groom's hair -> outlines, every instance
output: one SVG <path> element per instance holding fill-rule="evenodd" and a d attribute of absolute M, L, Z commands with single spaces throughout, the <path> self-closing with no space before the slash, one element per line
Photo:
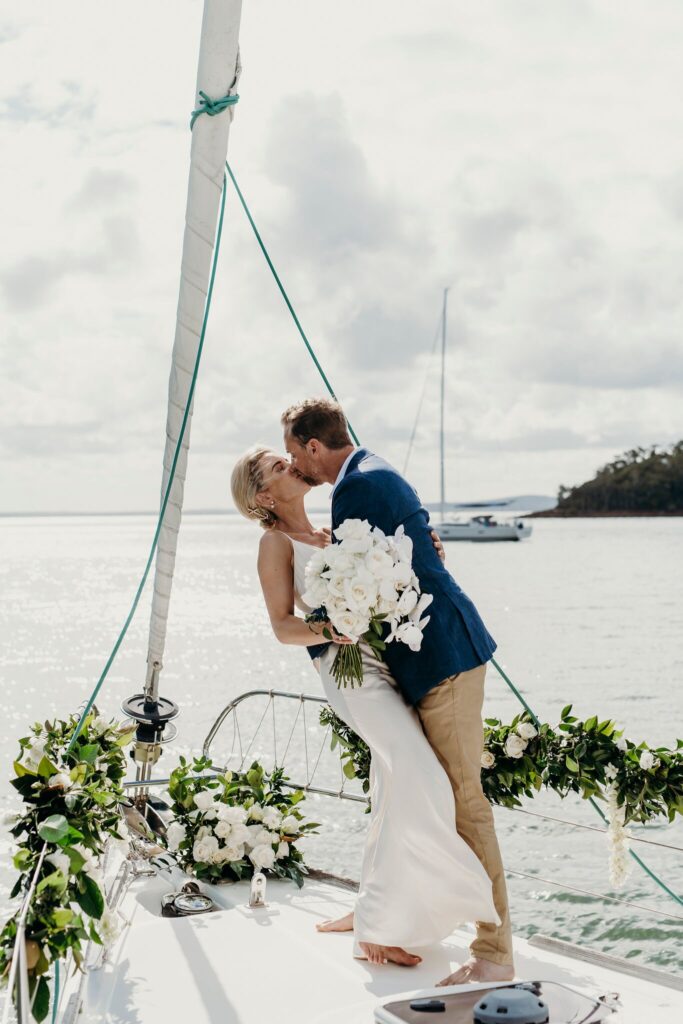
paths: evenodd
<path fill-rule="evenodd" d="M 281 422 L 285 430 L 290 433 L 300 444 L 304 445 L 314 438 L 318 440 L 329 449 L 336 450 L 352 445 L 345 416 L 338 402 L 327 398 L 312 398 L 290 406 L 282 415 Z"/>

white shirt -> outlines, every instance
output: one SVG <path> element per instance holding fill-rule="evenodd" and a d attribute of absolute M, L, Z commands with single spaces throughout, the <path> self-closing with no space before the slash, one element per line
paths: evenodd
<path fill-rule="evenodd" d="M 350 454 L 346 458 L 340 469 L 332 489 L 331 496 L 334 492 L 334 491 L 344 476 L 349 464 L 351 460 L 357 453 L 358 449 L 354 448 Z"/>

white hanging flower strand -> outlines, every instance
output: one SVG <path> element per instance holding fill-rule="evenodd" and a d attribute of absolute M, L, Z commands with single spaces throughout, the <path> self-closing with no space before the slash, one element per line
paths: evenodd
<path fill-rule="evenodd" d="M 618 787 L 615 781 L 619 770 L 612 764 L 607 764 L 605 771 L 607 782 L 604 790 L 607 808 L 607 820 L 608 824 L 607 837 L 610 849 L 609 875 L 611 884 L 616 890 L 623 887 L 632 870 L 631 859 L 628 854 L 630 846 L 630 832 L 625 826 L 625 807 L 618 804 Z"/>

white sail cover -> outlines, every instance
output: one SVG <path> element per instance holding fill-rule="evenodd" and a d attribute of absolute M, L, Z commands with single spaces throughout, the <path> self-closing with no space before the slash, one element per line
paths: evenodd
<path fill-rule="evenodd" d="M 191 157 L 176 327 L 169 384 L 168 408 L 161 494 L 163 501 L 181 428 L 199 344 L 210 273 L 233 107 L 214 116 L 202 115 L 197 118 L 192 131 Z M 200 89 L 213 101 L 235 92 L 239 75 L 238 42 L 242 0 L 205 0 L 201 34 L 195 109 L 200 105 Z M 166 636 L 167 621 L 182 510 L 190 436 L 192 408 L 189 415 L 157 549 L 147 662 L 147 686 L 151 683 L 154 667 L 161 668 Z"/>

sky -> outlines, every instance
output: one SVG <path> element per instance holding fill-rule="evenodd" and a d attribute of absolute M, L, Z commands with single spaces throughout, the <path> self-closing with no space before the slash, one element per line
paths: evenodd
<path fill-rule="evenodd" d="M 445 286 L 450 288 L 446 369 L 446 497 L 454 501 L 557 492 L 559 485 L 579 484 L 613 456 L 634 446 L 679 440 L 683 383 L 683 133 L 680 129 L 682 6 L 677 2 L 560 0 L 424 0 L 420 3 L 245 0 L 242 18 L 240 100 L 231 130 L 229 158 L 306 331 L 361 441 L 402 469 L 421 393 L 424 402 L 407 474 L 425 502 L 438 498 L 439 361 L 431 356 Z M 0 347 L 0 512 L 151 510 L 158 506 L 169 368 L 175 321 L 202 3 L 197 0 L 19 5 L 0 0 Z M 196 393 L 186 508 L 231 508 L 228 480 L 234 459 L 253 442 L 281 446 L 279 417 L 284 406 L 324 391 L 233 195 L 229 195 L 215 296 Z"/>

